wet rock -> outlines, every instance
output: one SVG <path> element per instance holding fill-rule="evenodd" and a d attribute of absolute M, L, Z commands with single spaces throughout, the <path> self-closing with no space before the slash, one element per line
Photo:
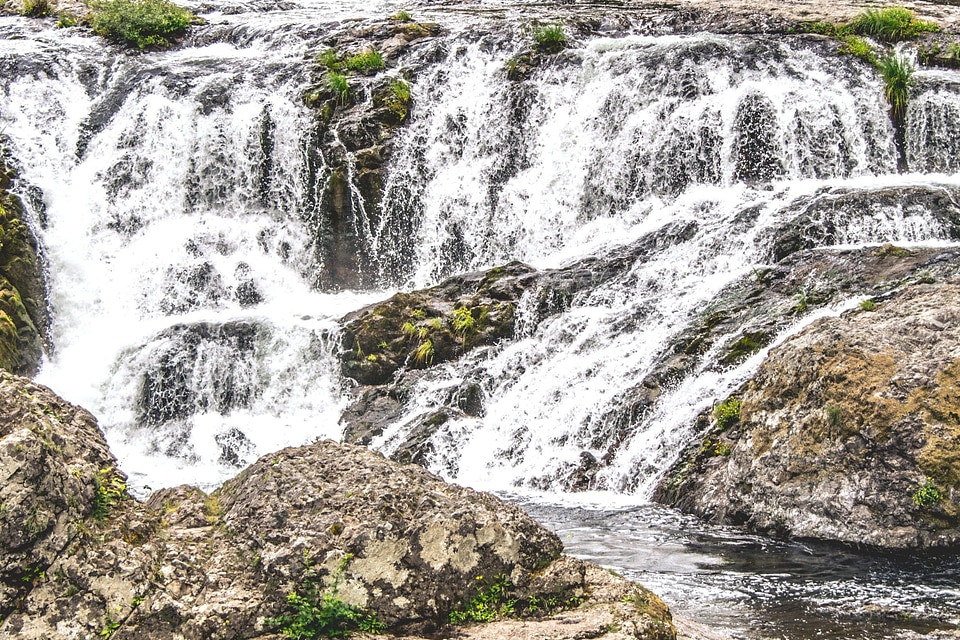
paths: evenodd
<path fill-rule="evenodd" d="M 676 638 L 669 611 L 655 595 L 597 567 L 562 555 L 560 540 L 516 508 L 492 496 L 447 484 L 418 466 L 397 464 L 363 448 L 326 441 L 269 454 L 209 495 L 187 485 L 155 492 L 145 504 L 128 497 L 93 417 L 27 381 L 2 373 L 0 377 L 0 464 L 10 479 L 2 489 L 3 562 L 0 566 L 0 635 L 6 638 L 76 640 L 109 634 L 114 639 L 158 640 L 174 637 L 197 640 L 215 637 L 276 638 L 282 624 L 277 618 L 287 611 L 289 592 L 310 599 L 329 595 L 376 617 L 390 634 L 451 634 L 451 613 L 468 610 L 472 599 L 496 587 L 511 604 L 492 625 L 470 625 L 454 632 L 461 637 L 492 638 L 514 630 L 539 631 L 539 637 Z"/>
<path fill-rule="evenodd" d="M 8 191 L 17 179 L 9 158 L 0 150 L 0 367 L 17 374 L 30 375 L 36 372 L 46 346 L 49 323 L 46 301 L 46 292 L 37 240 L 30 228 L 21 201 Z"/>
<path fill-rule="evenodd" d="M 896 548 L 954 546 L 960 544 L 960 411 L 957 407 L 958 369 L 960 282 L 955 278 L 936 284 L 915 284 L 838 317 L 820 320 L 772 351 L 755 376 L 737 394 L 741 404 L 735 420 L 714 421 L 701 441 L 694 444 L 681 457 L 659 489 L 658 499 L 716 522 L 744 524 L 755 530 L 797 537 L 813 537 Z"/>

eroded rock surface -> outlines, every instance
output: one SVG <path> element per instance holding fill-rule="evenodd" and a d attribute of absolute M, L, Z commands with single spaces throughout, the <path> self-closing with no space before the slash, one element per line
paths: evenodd
<path fill-rule="evenodd" d="M 586 563 L 562 555 L 561 541 L 518 509 L 489 495 L 450 485 L 418 466 L 401 466 L 363 448 L 326 441 L 267 455 L 211 495 L 189 486 L 160 490 L 143 504 L 130 497 L 92 415 L 26 380 L 4 373 L 0 375 L 0 470 L 7 479 L 0 493 L 3 562 L 0 566 L 0 636 L 30 639 L 104 637 L 146 639 L 275 638 L 282 625 L 275 620 L 288 611 L 288 593 L 330 595 L 375 616 L 391 634 L 448 633 L 452 612 L 468 610 L 474 597 L 499 583 L 511 604 L 494 626 L 463 626 L 463 637 L 543 637 L 676 638 L 667 607 L 649 591 Z"/>
<path fill-rule="evenodd" d="M 818 321 L 772 351 L 751 381 L 736 394 L 742 402 L 738 421 L 716 424 L 681 457 L 660 488 L 659 499 L 712 521 L 744 524 L 756 530 L 800 537 L 813 537 L 888 547 L 955 546 L 960 542 L 960 358 L 960 282 L 956 278 L 940 283 L 910 285 L 871 305 Z"/>

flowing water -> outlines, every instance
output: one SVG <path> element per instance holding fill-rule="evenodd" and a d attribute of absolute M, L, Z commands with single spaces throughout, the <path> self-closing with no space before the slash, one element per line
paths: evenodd
<path fill-rule="evenodd" d="M 563 534 L 571 551 L 641 578 L 681 612 L 747 637 L 879 637 L 958 624 L 957 563 L 875 557 L 838 549 L 785 544 L 701 525 L 647 503 L 653 486 L 691 436 L 694 416 L 726 395 L 757 368 L 763 352 L 730 370 L 696 370 L 661 398 L 654 410 L 623 428 L 623 394 L 641 382 L 669 340 L 725 286 L 770 261 L 770 234 L 805 211 L 816 211 L 838 245 L 859 246 L 889 242 L 928 244 L 955 241 L 931 204 L 875 197 L 896 188 L 957 196 L 960 74 L 920 71 L 908 115 L 906 174 L 897 174 L 897 153 L 879 79 L 821 42 L 804 39 L 709 35 L 640 36 L 629 30 L 583 38 L 521 83 L 506 80 L 505 69 L 528 37 L 521 20 L 491 23 L 483 11 L 422 10 L 448 27 L 426 63 L 413 51 L 398 62 L 416 69 L 412 119 L 397 136 L 381 211 L 367 217 L 361 244 L 378 286 L 364 291 L 319 291 L 326 265 L 316 257 L 313 223 L 322 217 L 323 159 L 302 94 L 315 80 L 310 60 L 338 33 L 380 19 L 399 8 L 392 3 L 242 2 L 196 7 L 209 21 L 178 51 L 127 55 L 79 32 L 19 18 L 0 18 L 0 127 L 20 168 L 20 189 L 43 247 L 49 273 L 53 347 L 37 378 L 95 413 L 138 491 L 187 482 L 210 488 L 269 450 L 342 434 L 338 419 L 347 401 L 335 355 L 340 317 L 393 291 L 434 284 L 447 275 L 518 260 L 546 269 L 589 257 L 632 256 L 615 275 L 576 296 L 565 310 L 535 323 L 530 297 L 520 307 L 518 339 L 437 368 L 414 388 L 410 410 L 372 444 L 389 454 L 423 416 L 466 380 L 480 385 L 486 406 L 483 417 L 451 420 L 433 438 L 432 469 L 461 484 L 513 494 L 537 517 Z M 597 478 L 602 491 L 585 497 L 566 493 L 562 479 L 588 454 L 599 459 L 610 449 L 612 456 Z M 842 608 L 851 603 L 874 617 L 844 617 Z M 623 249 L 646 241 L 650 249 L 633 255 Z"/>

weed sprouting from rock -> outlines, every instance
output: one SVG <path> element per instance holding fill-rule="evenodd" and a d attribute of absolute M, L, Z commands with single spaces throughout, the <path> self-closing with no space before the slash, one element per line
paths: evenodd
<path fill-rule="evenodd" d="M 722 432 L 737 423 L 741 417 L 741 402 L 739 398 L 731 396 L 727 399 L 717 404 L 713 410 L 713 416 L 716 421 L 717 429 Z"/>
<path fill-rule="evenodd" d="M 171 46 L 177 38 L 183 34 L 195 18 L 191 12 L 166 0 L 100 0 L 90 4 L 92 11 L 88 21 L 94 32 L 114 42 L 143 49 L 150 47 L 165 48 Z"/>
<path fill-rule="evenodd" d="M 930 478 L 926 478 L 922 484 L 915 491 L 912 496 L 913 501 L 917 506 L 922 508 L 936 505 L 942 501 L 943 495 Z"/>
<path fill-rule="evenodd" d="M 912 11 L 903 7 L 887 7 L 880 9 L 868 9 L 856 17 L 851 26 L 854 31 L 859 34 L 873 37 L 886 42 L 896 42 L 917 37 L 923 32 L 938 31 L 939 27 L 934 23 L 918 20 Z"/>
<path fill-rule="evenodd" d="M 490 622 L 496 619 L 513 615 L 516 603 L 516 599 L 509 598 L 509 592 L 512 587 L 506 574 L 501 574 L 494 577 L 493 581 L 487 586 L 483 587 L 483 576 L 477 576 L 476 593 L 466 605 L 460 609 L 450 612 L 449 619 L 451 624 L 460 625 L 472 622 Z"/>
<path fill-rule="evenodd" d="M 95 479 L 96 488 L 91 515 L 94 519 L 101 522 L 105 520 L 112 508 L 127 495 L 127 487 L 125 482 L 115 474 L 113 468 L 101 469 Z"/>
<path fill-rule="evenodd" d="M 355 631 L 377 634 L 385 630 L 385 625 L 378 620 L 375 613 L 366 611 L 359 607 L 345 603 L 338 595 L 340 585 L 346 568 L 353 556 L 348 553 L 333 572 L 331 584 L 322 589 L 315 577 L 306 577 L 300 590 L 289 593 L 286 598 L 288 613 L 277 617 L 264 619 L 264 624 L 278 631 L 285 637 L 301 640 L 329 637 L 344 637 Z"/>
<path fill-rule="evenodd" d="M 891 53 L 878 61 L 878 66 L 884 81 L 884 94 L 891 108 L 891 114 L 895 122 L 903 122 L 906 112 L 910 84 L 914 69 L 911 63 L 906 58 L 895 53 Z"/>
<path fill-rule="evenodd" d="M 549 54 L 561 51 L 567 45 L 567 39 L 562 26 L 558 24 L 554 24 L 541 27 L 535 30 L 533 35 L 536 49 L 540 52 Z"/>

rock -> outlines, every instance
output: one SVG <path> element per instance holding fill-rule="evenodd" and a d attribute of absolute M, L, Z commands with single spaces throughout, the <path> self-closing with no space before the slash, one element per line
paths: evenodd
<path fill-rule="evenodd" d="M 37 371 L 46 344 L 49 321 L 46 304 L 46 292 L 38 250 L 38 243 L 26 220 L 22 202 L 8 191 L 16 177 L 8 157 L 0 153 L 0 367 L 17 374 L 31 375 Z"/>
<path fill-rule="evenodd" d="M 715 522 L 743 524 L 755 530 L 796 537 L 811 537 L 892 548 L 957 546 L 960 542 L 960 407 L 956 389 L 960 387 L 960 314 L 960 279 L 954 278 L 942 283 L 910 285 L 867 307 L 820 320 L 772 351 L 751 381 L 735 394 L 741 403 L 737 418 L 710 425 L 703 439 L 686 450 L 659 488 L 657 499 Z M 711 421 L 703 415 L 703 427 Z"/>
<path fill-rule="evenodd" d="M 495 623 L 461 626 L 456 635 L 469 638 L 518 637 L 586 637 L 671 639 L 677 637 L 668 609 L 653 593 L 597 567 L 562 555 L 560 540 L 516 508 L 486 494 L 450 485 L 418 466 L 401 466 L 363 448 L 326 441 L 269 454 L 209 495 L 189 485 L 160 490 L 143 503 L 130 498 L 93 417 L 22 378 L 0 372 L 0 466 L 8 480 L 0 491 L 3 560 L 0 569 L 0 636 L 33 639 L 106 637 L 137 640 L 232 638 L 277 638 L 296 602 L 322 606 L 324 597 L 354 608 L 391 634 L 450 634 L 451 618 L 463 622 L 481 614 L 499 618 Z"/>

